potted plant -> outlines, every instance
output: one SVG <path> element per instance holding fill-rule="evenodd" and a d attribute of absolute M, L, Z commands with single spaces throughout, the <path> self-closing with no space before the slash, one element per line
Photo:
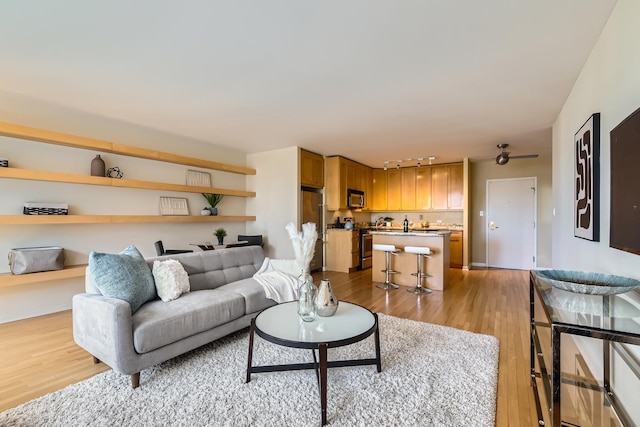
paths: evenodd
<path fill-rule="evenodd" d="M 223 244 L 224 237 L 227 236 L 227 233 L 225 229 L 223 228 L 219 228 L 215 230 L 214 234 L 217 238 L 218 240 L 218 244 L 221 245 Z"/>
<path fill-rule="evenodd" d="M 218 214 L 217 207 L 216 207 L 218 204 L 222 199 L 224 195 L 220 194 L 210 193 L 202 193 L 202 194 L 208 202 L 210 206 L 208 209 L 211 211 L 211 215 L 215 216 Z"/>

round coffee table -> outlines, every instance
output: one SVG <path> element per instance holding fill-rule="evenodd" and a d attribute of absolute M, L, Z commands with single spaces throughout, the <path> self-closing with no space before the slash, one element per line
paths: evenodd
<path fill-rule="evenodd" d="M 350 366 L 376 365 L 377 372 L 381 372 L 380 343 L 377 314 L 359 305 L 341 301 L 336 313 L 330 317 L 317 317 L 313 322 L 305 322 L 297 315 L 297 302 L 293 301 L 270 307 L 262 311 L 251 321 L 246 382 L 250 382 L 252 373 L 315 369 L 320 390 L 322 425 L 326 425 L 327 368 Z M 252 366 L 254 332 L 267 341 L 286 347 L 312 349 L 314 362 L 282 365 Z M 332 361 L 327 361 L 327 349 L 357 343 L 373 334 L 375 338 L 375 358 Z"/>

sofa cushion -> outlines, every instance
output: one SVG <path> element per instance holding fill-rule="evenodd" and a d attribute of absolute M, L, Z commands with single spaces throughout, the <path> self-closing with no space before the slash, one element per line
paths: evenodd
<path fill-rule="evenodd" d="M 95 285 L 102 295 L 127 301 L 131 307 L 131 312 L 135 313 L 143 304 L 156 298 L 156 290 L 151 271 L 137 248 L 133 245 L 128 247 L 119 254 L 109 254 L 92 251 L 89 256 L 89 268 Z"/>
<path fill-rule="evenodd" d="M 171 255 L 147 259 L 147 263 L 151 266 L 155 260 L 174 259 L 180 261 L 189 276 L 191 291 L 206 289 L 214 289 L 234 281 L 252 277 L 262 264 L 265 257 L 263 249 L 259 246 L 247 246 L 249 247 L 236 248 Z"/>
<path fill-rule="evenodd" d="M 133 331 L 134 347 L 137 353 L 145 353 L 223 324 L 243 316 L 245 312 L 245 303 L 242 295 L 222 289 L 204 290 L 186 294 L 175 300 L 165 303 L 159 300 L 153 301 L 142 306 L 133 317 Z"/>
<path fill-rule="evenodd" d="M 258 283 L 254 278 L 247 278 L 225 285 L 224 290 L 231 291 L 243 296 L 245 303 L 245 314 L 256 313 L 266 308 L 276 304 L 274 300 L 266 298 L 264 287 Z"/>
<path fill-rule="evenodd" d="M 190 291 L 189 278 L 186 272 L 179 261 L 172 259 L 161 261 L 158 260 L 154 261 L 152 271 L 156 289 L 158 295 L 162 301 L 167 302 L 177 299 L 181 295 Z"/>

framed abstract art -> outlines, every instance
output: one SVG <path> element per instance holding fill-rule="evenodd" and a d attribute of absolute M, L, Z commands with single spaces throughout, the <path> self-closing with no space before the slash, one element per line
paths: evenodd
<path fill-rule="evenodd" d="M 599 241 L 599 182 L 600 132 L 600 113 L 594 113 L 582 126 L 575 135 L 574 139 L 575 151 L 575 172 L 574 225 L 574 236 L 592 241 Z"/>

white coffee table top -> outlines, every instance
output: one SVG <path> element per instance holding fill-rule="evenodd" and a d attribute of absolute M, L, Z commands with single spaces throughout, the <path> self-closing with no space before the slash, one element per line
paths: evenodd
<path fill-rule="evenodd" d="M 297 301 L 272 306 L 262 312 L 254 319 L 257 333 L 270 341 L 293 347 L 311 348 L 320 343 L 327 343 L 331 347 L 344 345 L 359 341 L 373 332 L 377 319 L 371 311 L 358 305 L 341 301 L 335 314 L 330 317 L 323 317 L 317 316 L 313 322 L 305 322 L 297 315 Z M 271 339 L 265 337 L 266 333 Z"/>

